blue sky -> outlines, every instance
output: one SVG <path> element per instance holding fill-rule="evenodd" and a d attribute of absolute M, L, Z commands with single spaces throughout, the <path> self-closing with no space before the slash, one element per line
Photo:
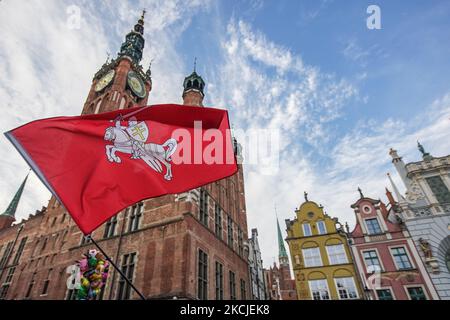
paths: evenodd
<path fill-rule="evenodd" d="M 198 58 L 197 70 L 207 82 L 205 104 L 229 109 L 234 128 L 248 129 L 278 129 L 281 137 L 280 170 L 268 176 L 260 165 L 245 165 L 247 209 L 249 228 L 258 227 L 265 265 L 272 263 L 277 251 L 274 204 L 281 220 L 294 217 L 294 210 L 303 200 L 303 191 L 308 191 L 311 199 L 324 205 L 328 214 L 353 224 L 354 216 L 350 206 L 359 197 L 356 190 L 359 185 L 367 196 L 384 199 L 384 187 L 389 186 L 385 172 L 394 173 L 388 153 L 390 147 L 395 147 L 407 162 L 418 161 L 420 156 L 415 146 L 418 138 L 434 156 L 448 155 L 450 148 L 450 70 L 449 57 L 450 3 L 446 1 L 365 1 L 361 0 L 235 1 L 80 1 L 0 1 L 0 99 L 3 116 L 0 120 L 0 128 L 3 132 L 29 121 L 50 116 L 79 114 L 89 89 L 92 77 L 106 59 L 106 53 L 116 54 L 125 35 L 133 26 L 143 7 L 147 8 L 143 67 L 153 59 L 153 89 L 148 103 L 181 103 L 182 79 L 192 71 L 194 57 Z M 5 138 L 0 138 L 0 148 L 5 152 L 0 162 L 1 186 L 0 206 L 5 209 L 28 169 Z M 36 178 L 31 176 L 17 215 L 23 219 L 48 202 L 49 194 Z M 367 6 L 377 4 L 381 10 L 381 31 L 366 28 Z M 68 28 L 70 6 L 80 9 L 81 24 L 76 28 Z M 393 179 L 403 189 L 397 176 Z"/>

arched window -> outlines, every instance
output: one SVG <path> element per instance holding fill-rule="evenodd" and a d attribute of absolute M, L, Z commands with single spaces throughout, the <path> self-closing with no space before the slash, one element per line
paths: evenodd
<path fill-rule="evenodd" d="M 109 111 L 105 109 L 107 108 L 105 108 L 108 103 L 110 97 L 109 92 L 103 99 L 100 106 L 100 111 L 101 109 L 103 113 L 104 112 Z"/>
<path fill-rule="evenodd" d="M 195 88 L 199 88 L 199 83 L 197 79 L 195 81 L 194 79 L 193 86 Z"/>
<path fill-rule="evenodd" d="M 97 102 L 94 113 L 96 114 L 99 113 L 100 107 L 102 101 L 101 99 Z"/>

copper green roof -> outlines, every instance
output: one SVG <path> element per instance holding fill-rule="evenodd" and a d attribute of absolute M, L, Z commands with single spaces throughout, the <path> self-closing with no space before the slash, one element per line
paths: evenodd
<path fill-rule="evenodd" d="M 15 218 L 15 215 L 20 199 L 24 189 L 25 184 L 27 180 L 29 174 L 27 174 L 27 175 L 20 186 L 9 205 L 5 212 L 4 211 L 1 215 L 9 216 Z"/>
<path fill-rule="evenodd" d="M 279 252 L 279 256 L 280 258 L 285 257 L 287 258 L 288 257 L 284 243 L 284 240 L 281 231 L 278 219 L 277 217 L 277 222 L 278 238 Z"/>

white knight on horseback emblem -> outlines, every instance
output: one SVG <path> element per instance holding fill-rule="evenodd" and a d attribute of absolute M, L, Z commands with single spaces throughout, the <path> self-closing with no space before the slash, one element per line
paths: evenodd
<path fill-rule="evenodd" d="M 128 126 L 121 126 L 122 117 L 121 115 L 114 120 L 115 126 L 108 127 L 105 131 L 104 140 L 113 142 L 113 145 L 106 145 L 106 154 L 108 161 L 112 162 L 121 163 L 121 158 L 116 153 L 117 151 L 125 153 L 131 154 L 131 159 L 142 159 L 146 164 L 159 173 L 163 173 L 162 164 L 166 169 L 166 173 L 163 178 L 167 180 L 172 180 L 171 157 L 176 150 L 177 146 L 177 141 L 171 137 L 162 144 L 146 143 L 149 135 L 149 130 L 147 125 L 144 121 L 138 122 L 136 118 L 132 117 L 128 120 Z"/>

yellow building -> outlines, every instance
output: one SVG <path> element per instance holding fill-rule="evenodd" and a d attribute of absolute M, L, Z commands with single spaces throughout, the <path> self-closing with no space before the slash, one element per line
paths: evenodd
<path fill-rule="evenodd" d="M 292 220 L 286 220 L 288 238 L 287 239 L 293 264 L 297 292 L 299 300 L 316 300 L 363 299 L 360 282 L 354 266 L 348 243 L 343 230 L 336 218 L 332 218 L 325 214 L 322 207 L 307 199 L 307 193 L 305 193 L 305 201 L 296 212 L 296 218 Z"/>

